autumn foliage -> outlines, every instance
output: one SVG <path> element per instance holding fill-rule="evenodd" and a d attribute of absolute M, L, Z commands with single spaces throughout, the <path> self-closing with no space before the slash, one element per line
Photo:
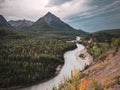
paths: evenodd
<path fill-rule="evenodd" d="M 69 80 L 65 81 L 65 84 L 58 90 L 106 90 L 105 82 L 104 75 L 102 72 L 100 75 L 100 80 L 98 80 L 98 77 L 94 76 L 92 78 L 88 78 L 84 76 L 83 75 L 79 70 L 75 67 L 73 71 L 71 73 L 71 78 Z"/>

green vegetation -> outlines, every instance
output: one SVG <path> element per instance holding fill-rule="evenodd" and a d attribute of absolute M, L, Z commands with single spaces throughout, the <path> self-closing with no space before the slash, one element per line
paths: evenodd
<path fill-rule="evenodd" d="M 114 38 L 120 38 L 120 35 L 116 34 L 117 35 L 114 34 L 104 33 L 100 32 L 102 33 L 96 33 L 90 34 L 85 36 L 84 40 L 88 40 L 92 39 L 92 42 L 94 42 L 105 43 L 103 42 L 111 43 L 113 37 Z"/>
<path fill-rule="evenodd" d="M 95 59 L 100 56 L 103 52 L 110 48 L 111 48 L 115 47 L 116 49 L 117 50 L 120 45 L 120 37 L 119 32 L 118 34 L 112 33 L 114 34 L 110 33 L 114 30 L 111 30 L 111 32 L 107 31 L 102 31 L 87 35 L 83 38 L 84 43 L 83 41 L 83 43 L 86 47 L 88 51 L 93 57 Z M 118 30 L 114 31 L 117 33 L 118 32 L 120 31 Z M 92 41 L 89 43 L 85 41 L 89 41 L 90 40 Z"/>
<path fill-rule="evenodd" d="M 120 76 L 117 76 L 116 78 L 116 82 L 119 86 L 120 84 Z"/>
<path fill-rule="evenodd" d="M 52 39 L 48 38 L 50 39 L 37 39 L 17 40 L 11 41 L 4 43 L 0 44 L 0 82 L 0 87 L 8 87 L 22 85 L 30 84 L 35 82 L 47 80 L 49 78 L 54 76 L 56 67 L 60 64 L 64 64 L 63 57 L 64 52 L 68 50 L 70 50 L 76 47 L 75 44 L 71 43 L 67 43 L 63 41 L 60 41 L 56 39 Z"/>
<path fill-rule="evenodd" d="M 96 32 L 94 33 L 105 33 L 113 35 L 115 35 L 119 36 L 120 34 L 120 29 L 112 29 L 108 30 L 104 30 Z"/>
<path fill-rule="evenodd" d="M 110 45 L 107 43 L 92 43 L 94 44 L 91 43 L 89 44 L 87 44 L 86 47 L 88 51 L 93 57 L 95 59 L 101 55 L 104 51 L 108 49 Z"/>
<path fill-rule="evenodd" d="M 112 47 L 116 47 L 117 49 L 120 45 L 120 38 L 112 38 L 111 48 Z"/>
<path fill-rule="evenodd" d="M 80 54 L 79 57 L 81 58 L 85 58 L 85 55 L 84 54 Z"/>
<path fill-rule="evenodd" d="M 110 43 L 106 42 L 98 43 L 96 42 L 92 43 L 88 43 L 86 46 L 86 47 L 88 51 L 93 57 L 95 59 L 101 55 L 102 53 L 110 48 L 116 48 L 116 53 L 118 49 L 118 48 L 120 45 L 120 38 L 112 38 L 111 42 Z"/>
<path fill-rule="evenodd" d="M 3 43 L 8 42 L 14 40 L 24 39 L 28 37 L 27 35 L 20 32 L 18 32 L 10 28 L 0 28 L 0 43 Z"/>

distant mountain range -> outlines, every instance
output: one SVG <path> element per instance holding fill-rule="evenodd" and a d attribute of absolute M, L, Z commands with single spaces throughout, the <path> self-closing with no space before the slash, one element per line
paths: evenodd
<path fill-rule="evenodd" d="M 7 22 L 3 16 L 1 14 L 0 17 L 0 27 L 9 27 L 7 28 L 13 27 L 17 29 L 20 29 L 22 31 L 27 31 L 31 33 L 34 33 L 32 32 L 39 34 L 44 34 L 42 33 L 47 34 L 54 34 L 67 35 L 68 32 L 69 36 L 71 33 L 71 35 L 75 34 L 79 35 L 77 34 L 84 34 L 88 33 L 82 30 L 77 30 L 72 27 L 61 20 L 61 19 L 50 12 L 47 13 L 47 14 L 40 18 L 35 22 L 28 20 L 23 19 L 25 20 L 11 20 Z"/>
<path fill-rule="evenodd" d="M 11 20 L 7 22 L 9 23 L 14 27 L 19 29 L 31 26 L 34 22 L 29 20 L 24 20 L 26 19 L 22 20 Z"/>
<path fill-rule="evenodd" d="M 7 21 L 1 14 L 0 17 L 0 29 L 1 31 L 4 27 L 5 32 L 8 36 L 9 33 L 7 33 L 8 28 L 9 29 L 11 30 L 8 32 L 12 32 L 17 33 L 13 31 L 15 31 L 15 28 L 19 30 L 19 32 L 25 33 L 24 32 L 27 34 L 38 37 L 47 36 L 53 36 L 58 37 L 62 36 L 64 37 L 68 37 L 68 38 L 72 36 L 73 37 L 78 36 L 83 34 L 87 34 L 89 33 L 82 30 L 77 30 L 72 27 L 61 20 L 61 19 L 50 12 L 47 13 L 47 14 L 40 18 L 35 22 L 28 20 L 20 20 L 12 21 L 14 20 L 9 21 L 9 24 Z M 119 29 L 115 30 L 106 30 L 97 32 L 95 33 L 100 33 L 103 32 L 101 33 L 105 32 L 104 33 L 108 32 L 106 33 L 118 34 L 120 31 Z M 2 35 L 4 32 L 4 31 L 2 31 Z M 6 31 L 5 28 L 7 28 L 7 29 Z"/>
<path fill-rule="evenodd" d="M 3 32 L 5 36 L 6 35 L 9 35 L 9 31 L 11 34 L 12 32 L 16 33 L 19 32 L 17 33 L 21 32 L 34 37 L 34 36 L 37 37 L 50 37 L 48 36 L 55 38 L 61 37 L 64 38 L 62 37 L 67 38 L 65 37 L 69 38 L 77 36 L 78 35 L 85 34 L 87 33 L 81 30 L 77 30 L 73 28 L 69 25 L 64 22 L 59 18 L 50 12 L 49 11 L 46 15 L 40 18 L 35 22 L 34 22 L 27 20 L 19 20 L 15 21 L 11 20 L 10 19 L 9 24 L 6 20 L 2 15 L 0 17 L 0 30 L 2 30 L 1 32 L 3 36 Z M 20 30 L 16 32 L 15 30 Z M 3 27 L 4 27 L 4 29 L 1 29 Z M 7 29 L 5 29 L 5 28 L 9 28 Z M 7 30 L 10 29 L 10 31 Z"/>

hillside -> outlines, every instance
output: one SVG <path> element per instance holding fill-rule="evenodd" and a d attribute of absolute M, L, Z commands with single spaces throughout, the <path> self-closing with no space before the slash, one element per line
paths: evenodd
<path fill-rule="evenodd" d="M 81 29 L 77 29 L 82 33 L 85 34 L 90 34 L 90 33 L 85 31 Z"/>
<path fill-rule="evenodd" d="M 0 43 L 7 42 L 7 41 L 21 39 L 27 37 L 27 36 L 22 33 L 15 30 L 7 21 L 1 14 L 0 17 Z"/>
<path fill-rule="evenodd" d="M 7 42 L 13 40 L 15 40 L 24 39 L 28 37 L 27 35 L 20 32 L 15 31 L 17 30 L 5 28 L 0 28 L 0 43 Z"/>
<path fill-rule="evenodd" d="M 97 60 L 98 61 L 93 62 L 91 66 L 85 70 L 81 72 L 80 72 L 70 79 L 67 80 L 63 86 L 61 83 L 59 90 L 120 90 L 120 67 L 119 69 L 120 63 L 120 57 L 119 59 L 120 51 L 120 47 L 116 53 L 115 49 L 110 49 L 102 54 Z"/>
<path fill-rule="evenodd" d="M 109 43 L 105 41 L 99 42 L 91 41 L 93 42 L 85 44 L 86 47 L 89 53 L 93 56 L 94 60 L 90 66 L 86 66 L 86 68 L 85 70 L 80 72 L 80 71 L 75 69 L 71 75 L 72 77 L 69 79 L 65 81 L 65 83 L 60 85 L 59 90 L 119 90 L 120 88 L 120 67 L 119 69 L 120 64 L 120 60 L 119 55 L 120 57 L 120 38 L 118 38 L 112 37 Z M 83 55 L 79 57 L 82 58 L 83 58 L 84 55 Z M 103 37 L 102 35 L 101 37 Z"/>
<path fill-rule="evenodd" d="M 0 15 L 0 28 L 12 28 L 12 27 L 2 15 Z"/>
<path fill-rule="evenodd" d="M 110 49 L 105 52 L 94 62 L 93 63 L 89 68 L 84 71 L 83 70 L 83 75 L 84 73 L 85 77 L 88 81 L 92 78 L 95 77 L 97 80 L 99 85 L 100 84 L 104 86 L 109 90 L 119 90 L 120 88 L 120 87 L 117 86 L 120 85 L 120 79 L 119 81 L 120 77 L 120 67 L 119 69 L 120 63 L 120 59 L 119 57 L 120 53 L 120 49 L 119 47 L 117 52 L 116 53 L 115 49 Z M 99 86 L 98 90 L 100 88 Z"/>
<path fill-rule="evenodd" d="M 84 38 L 84 40 L 94 42 L 106 42 L 110 43 L 113 37 L 114 38 L 120 38 L 120 29 L 115 29 L 111 30 L 107 30 L 99 31 L 89 34 L 87 34 Z"/>
<path fill-rule="evenodd" d="M 96 32 L 95 33 L 95 34 L 99 33 L 103 33 L 115 35 L 120 35 L 120 29 L 111 29 L 107 30 L 103 30 Z"/>

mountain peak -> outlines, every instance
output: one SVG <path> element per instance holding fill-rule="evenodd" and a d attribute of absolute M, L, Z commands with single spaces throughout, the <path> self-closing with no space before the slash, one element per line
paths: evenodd
<path fill-rule="evenodd" d="M 49 12 L 45 15 L 54 15 L 50 12 Z"/>
<path fill-rule="evenodd" d="M 40 22 L 43 21 L 49 24 L 49 23 L 54 22 L 56 22 L 60 20 L 59 18 L 50 12 L 49 11 L 46 15 L 39 19 Z"/>
<path fill-rule="evenodd" d="M 43 27 L 41 28 L 46 28 L 46 27 L 50 29 L 55 29 L 68 30 L 73 30 L 73 28 L 67 24 L 60 20 L 60 18 L 50 12 L 47 13 L 47 14 L 36 21 L 32 26 L 34 27 L 38 27 L 39 25 L 39 28 Z"/>

